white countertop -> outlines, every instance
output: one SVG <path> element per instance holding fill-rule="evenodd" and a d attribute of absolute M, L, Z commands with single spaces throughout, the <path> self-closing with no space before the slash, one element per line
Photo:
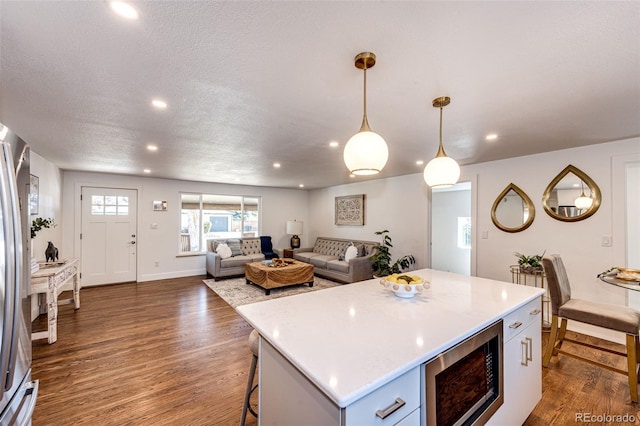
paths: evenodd
<path fill-rule="evenodd" d="M 398 298 L 394 293 L 380 285 L 377 279 L 241 306 L 236 309 L 255 329 L 331 399 L 340 407 L 345 407 L 391 380 L 439 354 L 542 294 L 544 289 L 426 269 L 409 273 L 419 275 L 431 283 L 431 288 L 410 299 Z"/>

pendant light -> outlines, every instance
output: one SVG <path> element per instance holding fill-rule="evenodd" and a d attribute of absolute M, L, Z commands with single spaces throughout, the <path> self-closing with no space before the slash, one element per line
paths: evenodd
<path fill-rule="evenodd" d="M 379 173 L 384 167 L 388 159 L 388 148 L 384 139 L 379 135 L 371 130 L 367 119 L 366 108 L 366 70 L 374 66 L 376 61 L 376 55 L 370 52 L 362 52 L 354 58 L 356 68 L 364 70 L 364 110 L 362 124 L 359 132 L 350 138 L 345 147 L 343 155 L 344 161 L 350 172 L 355 175 L 371 175 Z"/>
<path fill-rule="evenodd" d="M 584 183 L 581 179 L 581 184 L 582 190 L 581 195 L 577 198 L 575 199 L 574 204 L 576 208 L 585 210 L 590 208 L 593 203 L 593 198 L 589 197 L 586 196 L 584 192 Z"/>
<path fill-rule="evenodd" d="M 436 157 L 431 160 L 426 166 L 424 170 L 424 180 L 430 187 L 437 188 L 444 188 L 453 186 L 458 181 L 460 174 L 460 168 L 455 160 L 447 156 L 443 148 L 442 139 L 442 120 L 443 108 L 450 103 L 450 97 L 440 97 L 433 100 L 433 107 L 440 108 L 440 129 L 439 148 Z"/>

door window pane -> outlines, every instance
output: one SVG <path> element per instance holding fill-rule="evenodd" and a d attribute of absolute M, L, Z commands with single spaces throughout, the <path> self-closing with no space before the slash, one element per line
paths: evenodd
<path fill-rule="evenodd" d="M 91 195 L 91 215 L 116 215 L 125 216 L 129 215 L 129 197 L 125 196 L 113 196 Z"/>

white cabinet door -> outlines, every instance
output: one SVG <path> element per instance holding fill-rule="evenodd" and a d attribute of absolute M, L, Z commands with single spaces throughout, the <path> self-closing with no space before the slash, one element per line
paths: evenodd
<path fill-rule="evenodd" d="M 260 342 L 259 367 L 259 425 L 266 426 L 300 425 L 319 426 L 339 426 L 341 422 L 341 410 L 330 400 L 272 346 L 261 337 Z"/>
<path fill-rule="evenodd" d="M 270 344 L 261 338 L 259 360 L 259 422 L 261 426 L 271 425 L 276 426 L 290 425 L 345 426 L 375 425 L 388 426 L 399 424 L 410 426 L 420 424 L 420 368 L 417 367 L 388 383 L 344 409 L 338 407 Z"/>
<path fill-rule="evenodd" d="M 541 326 L 540 315 L 537 315 L 534 321 L 504 345 L 504 403 L 487 424 L 492 425 L 522 425 L 541 398 Z"/>

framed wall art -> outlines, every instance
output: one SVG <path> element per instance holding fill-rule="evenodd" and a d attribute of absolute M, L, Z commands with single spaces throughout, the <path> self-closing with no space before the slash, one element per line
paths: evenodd
<path fill-rule="evenodd" d="M 166 211 L 167 209 L 167 201 L 153 201 L 153 210 L 156 211 Z"/>
<path fill-rule="evenodd" d="M 335 197 L 335 224 L 339 225 L 364 226 L 364 214 L 365 212 L 364 208 L 365 194 L 361 194 L 357 195 Z"/>
<path fill-rule="evenodd" d="M 30 181 L 29 204 L 29 209 L 30 215 L 37 215 L 39 208 L 39 180 L 38 176 L 30 175 Z"/>

